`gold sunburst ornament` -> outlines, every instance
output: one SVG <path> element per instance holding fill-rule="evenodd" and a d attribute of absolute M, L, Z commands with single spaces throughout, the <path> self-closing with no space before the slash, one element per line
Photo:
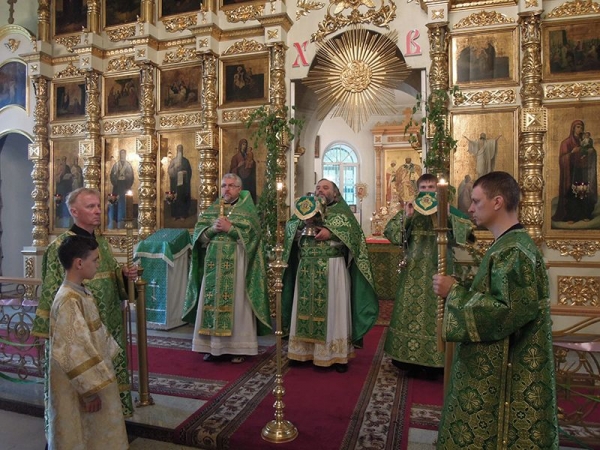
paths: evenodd
<path fill-rule="evenodd" d="M 354 28 L 321 44 L 316 56 L 316 64 L 310 71 L 304 83 L 315 91 L 319 101 L 317 112 L 319 119 L 324 119 L 330 112 L 333 117 L 341 117 L 357 134 L 364 124 L 373 115 L 394 115 L 399 113 L 394 103 L 394 90 L 409 76 L 410 69 L 399 55 L 396 30 L 385 35 L 360 28 Z"/>

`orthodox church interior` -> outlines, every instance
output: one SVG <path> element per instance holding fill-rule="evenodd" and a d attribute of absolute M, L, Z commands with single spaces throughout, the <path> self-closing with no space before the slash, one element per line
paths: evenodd
<path fill-rule="evenodd" d="M 245 188 L 265 210 L 267 243 L 275 245 L 280 237 L 276 226 L 290 216 L 295 199 L 312 191 L 322 177 L 335 181 L 365 233 L 382 315 L 392 307 L 403 250 L 383 237 L 384 226 L 416 192 L 416 179 L 426 171 L 444 177 L 452 188 L 451 204 L 467 214 L 474 179 L 496 169 L 512 173 L 522 188 L 519 219 L 543 253 L 549 274 L 561 430 L 563 447 L 595 448 L 600 440 L 600 275 L 600 208 L 597 176 L 600 166 L 593 140 L 600 134 L 600 3 L 590 0 L 193 0 L 9 0 L 0 4 L 0 376 L 0 409 L 41 417 L 43 398 L 39 382 L 42 354 L 30 335 L 45 248 L 73 223 L 65 203 L 68 193 L 83 186 L 100 190 L 103 212 L 99 232 L 107 238 L 119 262 L 130 263 L 144 251 L 159 253 L 192 231 L 199 215 L 218 198 L 221 176 L 238 169 Z M 140 366 L 131 377 L 141 403 L 127 423 L 133 448 L 343 448 L 434 448 L 443 385 L 409 385 L 386 407 L 394 432 L 358 420 L 370 414 L 353 399 L 340 430 L 332 447 L 325 444 L 324 424 L 309 421 L 312 411 L 351 401 L 329 397 L 326 407 L 311 397 L 312 388 L 281 368 L 281 337 L 273 335 L 261 342 L 270 363 L 268 377 L 252 362 L 230 375 L 202 374 L 186 350 L 192 331 L 180 321 L 184 280 L 169 277 L 187 264 L 186 245 L 168 249 L 182 258 L 172 258 L 161 284 L 153 273 L 167 267 L 144 267 L 147 315 L 137 307 L 129 326 Z M 226 414 L 205 407 L 245 377 L 261 389 L 223 426 Z M 261 439 L 261 427 L 282 413 L 293 423 L 303 416 L 296 443 Z M 460 266 L 471 269 L 494 240 L 490 232 L 476 228 L 476 243 L 455 253 Z M 366 341 L 363 355 L 371 355 L 359 379 L 346 382 L 364 395 L 371 358 L 381 353 L 376 341 Z M 273 405 L 272 388 L 292 377 L 286 396 Z M 186 165 L 188 177 L 170 169 L 175 162 Z M 439 392 L 439 399 L 415 397 L 415 392 Z M 159 376 L 152 358 L 169 361 Z M 324 374 L 336 388 L 344 374 Z M 294 395 L 292 387 L 303 386 L 309 396 Z M 570 152 L 577 144 L 584 155 L 577 160 Z M 190 390 L 213 389 L 205 395 L 184 394 Z M 574 384 L 583 388 L 584 395 L 571 395 Z M 276 287 L 271 305 L 276 322 Z M 171 359 L 180 351 L 186 361 Z M 205 377 L 223 384 L 201 383 Z"/>

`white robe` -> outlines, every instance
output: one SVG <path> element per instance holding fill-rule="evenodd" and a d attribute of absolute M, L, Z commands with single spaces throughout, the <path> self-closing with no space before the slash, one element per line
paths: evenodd
<path fill-rule="evenodd" d="M 60 288 L 52 305 L 50 316 L 50 352 L 48 412 L 48 449 L 53 450 L 86 450 L 125 449 L 129 447 L 117 384 L 113 367 L 112 359 L 120 350 L 117 343 L 102 323 L 94 298 L 82 287 L 66 282 Z M 101 408 L 98 412 L 88 413 L 83 411 L 80 401 L 96 393 L 102 401 Z"/>
<path fill-rule="evenodd" d="M 307 342 L 296 338 L 297 301 L 298 295 L 298 279 L 295 284 L 288 349 L 288 358 L 299 361 L 308 361 L 312 360 L 314 365 L 328 367 L 334 364 L 347 364 L 350 358 L 355 356 L 352 341 L 352 326 L 350 296 L 351 282 L 349 272 L 344 257 L 328 258 L 328 293 L 326 342 L 322 343 Z"/>

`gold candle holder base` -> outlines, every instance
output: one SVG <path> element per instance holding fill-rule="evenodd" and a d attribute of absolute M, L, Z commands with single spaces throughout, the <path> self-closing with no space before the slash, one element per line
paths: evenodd
<path fill-rule="evenodd" d="M 273 420 L 266 424 L 262 431 L 261 435 L 264 440 L 273 443 L 284 443 L 292 441 L 298 436 L 298 430 L 289 420 Z"/>
<path fill-rule="evenodd" d="M 298 429 L 289 421 L 284 419 L 284 406 L 283 397 L 285 394 L 285 389 L 283 385 L 282 362 L 282 337 L 281 300 L 283 285 L 282 279 L 284 270 L 288 265 L 282 260 L 283 250 L 283 246 L 279 241 L 274 248 L 274 259 L 269 265 L 275 274 L 275 283 L 273 288 L 276 295 L 276 329 L 275 333 L 276 339 L 276 350 L 277 370 L 275 378 L 275 386 L 272 391 L 275 398 L 274 408 L 275 408 L 274 420 L 267 423 L 263 428 L 260 436 L 266 441 L 274 443 L 283 443 L 293 441 L 298 435 Z"/>

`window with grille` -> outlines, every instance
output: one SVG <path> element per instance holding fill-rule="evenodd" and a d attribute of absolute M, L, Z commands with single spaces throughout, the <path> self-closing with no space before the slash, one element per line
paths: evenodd
<path fill-rule="evenodd" d="M 330 180 L 336 183 L 339 188 L 343 198 L 350 205 L 357 205 L 357 200 L 355 190 L 355 185 L 359 180 L 359 165 L 356 153 L 352 148 L 345 144 L 335 144 L 327 149 L 323 156 L 323 178 Z"/>

